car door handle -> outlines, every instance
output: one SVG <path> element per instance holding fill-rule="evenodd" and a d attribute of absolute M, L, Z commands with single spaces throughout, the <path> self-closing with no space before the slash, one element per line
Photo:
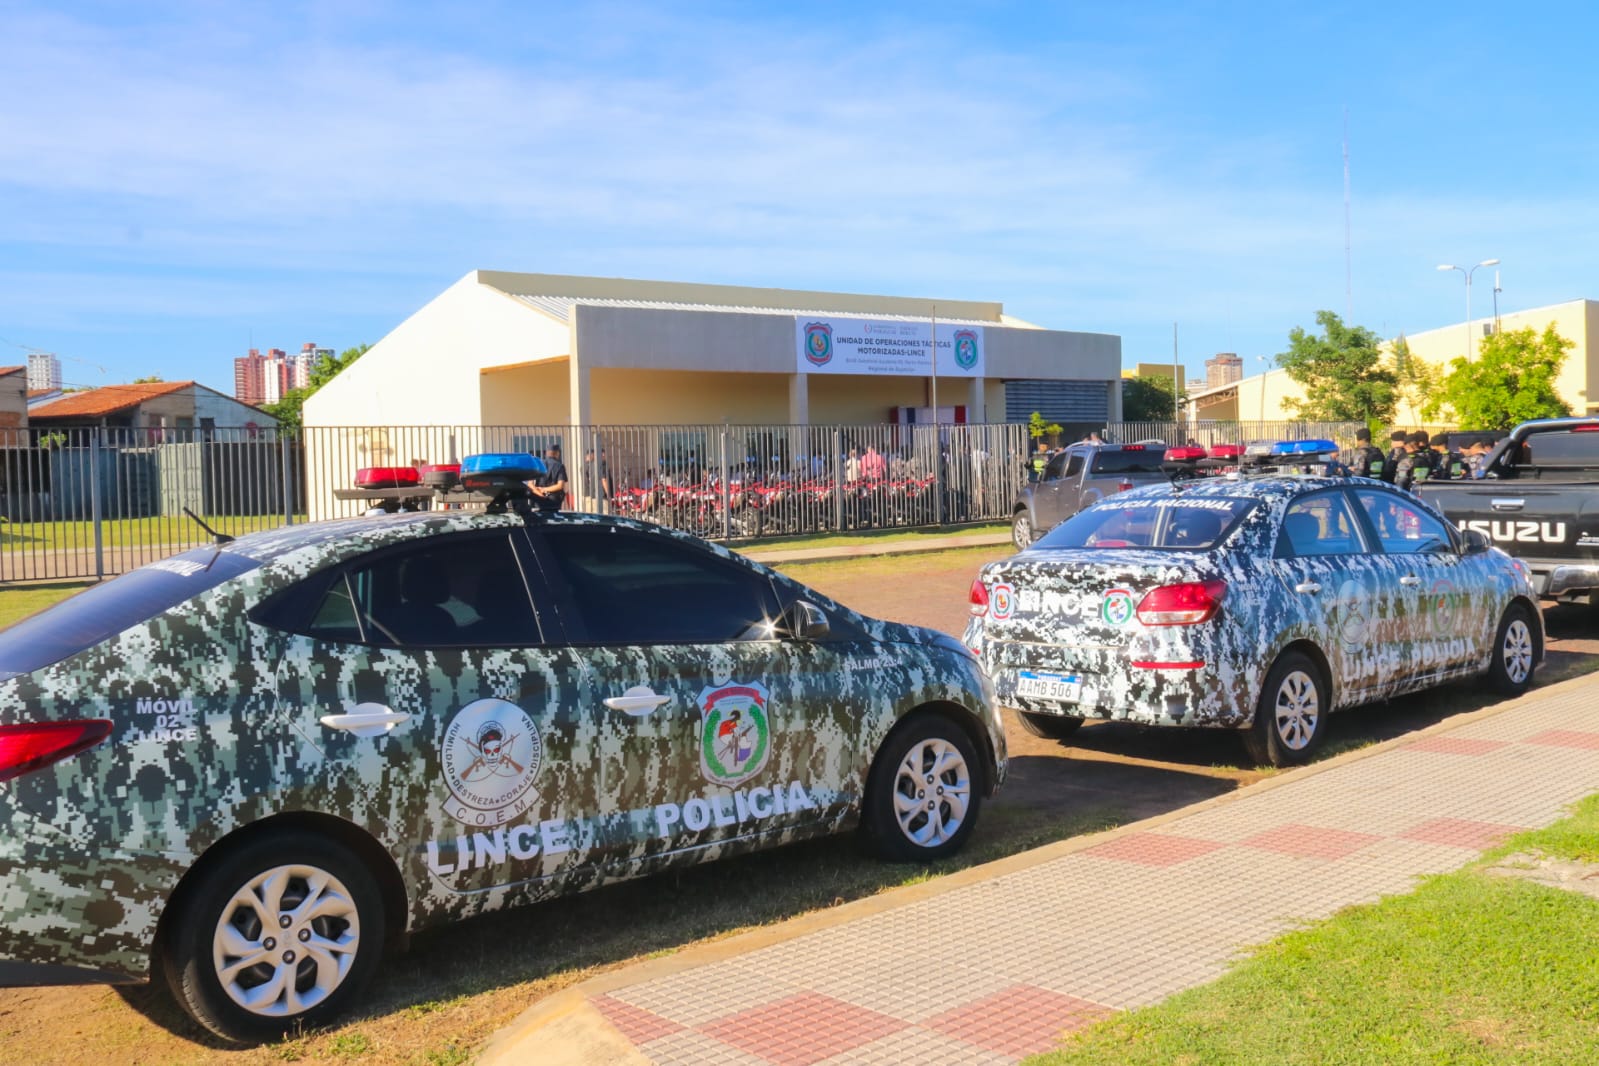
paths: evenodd
<path fill-rule="evenodd" d="M 1413 575 L 1407 575 L 1400 578 L 1400 584 L 1409 587 L 1419 586 L 1422 582 L 1421 578 Z"/>
<path fill-rule="evenodd" d="M 327 728 L 347 731 L 359 737 L 374 737 L 386 734 L 396 726 L 409 720 L 410 714 L 403 712 L 398 712 L 380 704 L 364 703 L 356 706 L 346 713 L 325 715 L 318 720 Z"/>
<path fill-rule="evenodd" d="M 623 695 L 603 699 L 606 707 L 636 716 L 647 714 L 670 700 L 671 696 L 655 694 L 648 686 L 635 686 L 628 689 Z"/>
<path fill-rule="evenodd" d="M 1525 505 L 1525 499 L 1495 498 L 1490 501 L 1492 510 L 1500 512 L 1521 511 Z"/>
<path fill-rule="evenodd" d="M 1320 592 L 1322 588 L 1320 583 L 1313 581 L 1307 581 L 1295 585 L 1293 590 L 1299 593 L 1310 594 L 1316 594 Z"/>

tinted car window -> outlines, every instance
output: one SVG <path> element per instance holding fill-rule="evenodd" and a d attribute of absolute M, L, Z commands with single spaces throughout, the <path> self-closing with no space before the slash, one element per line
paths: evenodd
<path fill-rule="evenodd" d="M 242 554 L 210 546 L 194 549 L 128 573 L 103 584 L 92 587 L 0 633 L 0 679 L 36 670 L 75 654 L 226 581 L 259 567 L 259 561 Z"/>
<path fill-rule="evenodd" d="M 1599 466 L 1599 432 L 1591 430 L 1537 432 L 1522 444 L 1517 462 L 1524 465 L 1543 466 Z"/>
<path fill-rule="evenodd" d="M 1039 548 L 1124 548 L 1131 547 L 1185 550 L 1208 550 L 1218 545 L 1256 504 L 1255 500 L 1222 498 L 1194 499 L 1159 498 L 1122 500 L 1100 504 L 1077 514 L 1036 542 Z"/>
<path fill-rule="evenodd" d="M 1074 478 L 1079 475 L 1084 463 L 1084 456 L 1080 453 L 1074 453 L 1070 455 L 1065 472 L 1066 478 Z"/>
<path fill-rule="evenodd" d="M 1357 522 L 1342 493 L 1323 493 L 1295 500 L 1286 511 L 1278 544 L 1278 555 L 1307 557 L 1357 554 L 1366 551 Z"/>
<path fill-rule="evenodd" d="M 514 549 L 506 535 L 437 538 L 383 554 L 366 564 L 350 567 L 335 577 L 302 630 L 309 635 L 332 641 L 352 641 L 388 646 L 520 646 L 540 643 L 540 630 Z"/>
<path fill-rule="evenodd" d="M 570 598 L 589 642 L 606 644 L 701 643 L 770 639 L 777 609 L 770 583 L 758 575 L 696 548 L 659 535 L 595 526 L 545 528 L 542 534 L 554 564 L 568 586 Z"/>
<path fill-rule="evenodd" d="M 1056 480 L 1060 478 L 1068 457 L 1067 453 L 1058 453 L 1049 460 L 1044 473 L 1044 480 Z"/>
<path fill-rule="evenodd" d="M 1426 511 L 1395 494 L 1368 490 L 1356 490 L 1356 496 L 1375 530 L 1384 551 L 1391 554 L 1451 551 L 1453 546 L 1447 529 L 1442 522 Z"/>
<path fill-rule="evenodd" d="M 1161 473 L 1164 456 L 1164 448 L 1125 447 L 1113 450 L 1102 450 L 1095 457 L 1090 471 L 1095 474 L 1144 473 Z"/>

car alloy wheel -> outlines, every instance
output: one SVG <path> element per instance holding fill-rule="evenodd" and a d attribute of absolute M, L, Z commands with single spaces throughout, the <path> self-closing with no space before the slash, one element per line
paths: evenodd
<path fill-rule="evenodd" d="M 249 1012 L 271 1018 L 297 1015 L 321 1003 L 339 987 L 348 975 L 360 945 L 361 928 L 358 910 L 347 888 L 329 872 L 307 865 L 288 865 L 264 871 L 239 888 L 223 908 L 213 936 L 212 957 L 220 985 L 232 1001 Z"/>
<path fill-rule="evenodd" d="M 1013 544 L 1019 550 L 1024 550 L 1029 547 L 1032 542 L 1033 536 L 1031 520 L 1027 512 L 1021 511 L 1016 514 L 1013 520 Z"/>
<path fill-rule="evenodd" d="M 1300 764 L 1309 761 L 1325 735 L 1326 716 L 1329 709 L 1321 673 L 1315 664 L 1303 653 L 1291 650 L 1273 664 L 1261 693 L 1253 723 L 1243 735 L 1246 748 L 1256 763 L 1282 767 Z"/>
<path fill-rule="evenodd" d="M 1535 666 L 1536 648 L 1532 627 L 1526 607 L 1515 603 L 1505 611 L 1497 628 L 1493 654 L 1490 661 L 1489 680 L 1496 692 L 1507 696 L 1518 696 L 1530 687 Z"/>
<path fill-rule="evenodd" d="M 884 858 L 902 861 L 931 861 L 958 851 L 974 827 L 981 801 L 976 755 L 971 741 L 959 726 L 943 716 L 929 713 L 910 721 L 888 739 L 878 753 L 868 788 L 867 808 L 863 822 Z"/>
<path fill-rule="evenodd" d="M 295 1028 L 319 1025 L 337 1016 L 355 999 L 375 971 L 385 948 L 385 909 L 376 873 L 349 846 L 309 832 L 264 833 L 214 850 L 181 886 L 164 922 L 161 964 L 177 1003 L 209 1031 L 235 1042 L 261 1042 L 275 1039 Z"/>

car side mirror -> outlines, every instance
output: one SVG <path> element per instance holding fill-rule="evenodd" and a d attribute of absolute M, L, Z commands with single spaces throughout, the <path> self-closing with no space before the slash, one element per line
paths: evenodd
<path fill-rule="evenodd" d="M 1465 555 L 1473 555 L 1482 553 L 1492 548 L 1492 543 L 1487 535 L 1476 529 L 1467 529 L 1463 533 Z"/>
<path fill-rule="evenodd" d="M 831 631 L 830 622 L 825 612 L 819 606 L 804 600 L 795 600 L 787 613 L 787 630 L 792 637 L 800 640 L 815 641 L 827 638 Z"/>

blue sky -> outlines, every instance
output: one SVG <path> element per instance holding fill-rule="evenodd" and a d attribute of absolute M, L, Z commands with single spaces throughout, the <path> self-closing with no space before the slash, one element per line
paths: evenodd
<path fill-rule="evenodd" d="M 1196 372 L 1215 351 L 1238 351 L 1251 373 L 1319 309 L 1345 310 L 1342 114 L 1350 116 L 1354 321 L 1391 336 L 1461 321 L 1463 280 L 1434 266 L 1501 257 L 1503 311 L 1599 295 L 1599 144 L 1592 42 L 1599 34 L 1599 5 L 1321 4 L 1296 14 L 1279 4 L 716 4 L 382 3 L 31 4 L 0 1 L 0 364 L 23 363 L 28 348 L 58 352 L 69 382 L 94 386 L 152 373 L 232 390 L 231 359 L 251 347 L 347 346 L 376 339 L 472 268 L 586 274 L 1003 301 L 1009 313 L 1050 327 L 1120 334 L 1126 363 L 1169 360 L 1176 321 L 1183 361 Z M 1492 269 L 1476 273 L 1474 311 L 1491 307 Z"/>

